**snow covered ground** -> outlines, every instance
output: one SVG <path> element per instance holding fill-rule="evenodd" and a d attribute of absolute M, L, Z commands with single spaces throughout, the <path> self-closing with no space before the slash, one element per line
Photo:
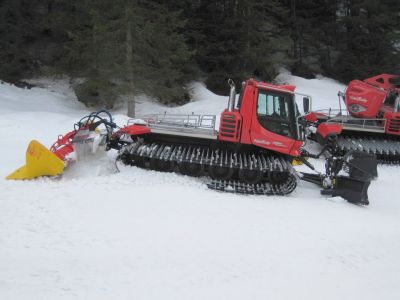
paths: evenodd
<path fill-rule="evenodd" d="M 33 137 L 49 147 L 59 134 L 67 132 L 88 111 L 76 101 L 74 94 L 63 82 L 43 82 L 43 88 L 21 89 L 5 84 L 0 85 L 0 299 L 279 299 L 399 299 L 400 295 L 400 197 L 396 196 L 396 184 L 399 180 L 399 167 L 380 166 L 378 178 L 369 189 L 370 207 L 357 207 L 337 198 L 323 198 L 315 186 L 301 182 L 295 192 L 287 197 L 244 196 L 220 193 L 208 190 L 201 180 L 178 175 L 142 170 L 135 167 L 121 167 L 120 173 L 116 172 L 110 157 L 70 169 L 59 179 L 44 178 L 32 181 L 6 181 L 4 177 L 23 164 L 27 144 Z M 168 108 L 142 98 L 138 107 L 138 114 L 158 112 L 197 113 L 219 113 L 226 106 L 227 98 L 214 95 L 198 83 L 193 85 L 194 101 L 179 108 Z M 307 80 L 282 73 L 278 80 L 298 85 L 299 92 L 312 95 L 315 108 L 337 107 L 337 93 L 343 86 L 329 79 L 322 78 Z M 119 110 L 115 115 L 119 124 L 127 119 Z"/>

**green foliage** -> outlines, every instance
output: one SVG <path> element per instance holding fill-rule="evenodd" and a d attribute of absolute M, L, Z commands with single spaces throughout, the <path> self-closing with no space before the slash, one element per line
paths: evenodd
<path fill-rule="evenodd" d="M 291 55 L 295 61 L 292 71 L 297 74 L 308 77 L 318 73 L 325 74 L 346 82 L 355 78 L 362 79 L 385 72 L 390 73 L 398 71 L 399 31 L 400 22 L 399 18 L 400 2 L 392 0 L 379 1 L 371 0 L 338 0 L 334 1 L 324 0 L 320 1 L 304 0 L 281 0 L 290 9 L 291 33 L 293 44 L 293 50 Z"/>
<path fill-rule="evenodd" d="M 0 74 L 1 78 L 6 80 L 13 81 L 17 80 L 26 74 L 30 74 L 37 66 L 34 58 L 30 50 L 30 46 L 37 36 L 41 26 L 40 20 L 34 12 L 38 1 L 16 0 L 3 0 L 0 6 L 0 31 L 1 35 L 0 44 L 0 65 L 1 63 Z"/>
<path fill-rule="evenodd" d="M 190 62 L 193 53 L 189 48 L 186 42 L 185 36 L 181 33 L 186 23 L 183 19 L 180 12 L 170 11 L 166 5 L 153 3 L 151 4 L 143 4 L 141 7 L 141 16 L 146 15 L 145 19 L 137 19 L 140 23 L 138 24 L 139 32 L 136 32 L 134 40 L 135 45 L 133 67 L 135 71 L 134 77 L 137 82 L 144 81 L 138 87 L 139 91 L 155 97 L 165 104 L 182 103 L 187 102 L 188 96 L 184 87 L 188 82 L 194 78 L 190 71 L 192 67 Z"/>
<path fill-rule="evenodd" d="M 274 77 L 279 66 L 291 64 L 287 54 L 291 44 L 287 31 L 288 27 L 284 23 L 287 18 L 287 10 L 277 1 L 270 1 L 266 2 L 251 0 L 240 0 L 236 1 L 201 1 L 201 4 L 192 11 L 186 12 L 192 18 L 188 25 L 188 31 L 191 43 L 196 51 L 195 59 L 206 77 L 207 86 L 219 93 L 227 93 L 226 80 L 232 78 L 239 82 L 246 77 L 255 77 L 265 80 L 270 80 Z"/>
<path fill-rule="evenodd" d="M 400 3 L 397 1 L 391 1 L 353 0 L 348 3 L 347 12 L 339 21 L 343 39 L 339 45 L 340 53 L 335 70 L 336 76 L 346 81 L 356 78 L 362 79 L 368 77 L 381 73 L 392 73 L 398 71 L 400 55 L 399 48 L 400 12 Z"/>
<path fill-rule="evenodd" d="M 75 87 L 75 91 L 78 99 L 80 101 L 89 107 L 98 106 L 103 107 L 107 109 L 111 109 L 113 107 L 115 100 L 118 96 L 118 89 L 116 85 L 108 81 L 101 78 L 96 79 L 89 79 L 79 84 Z"/>
<path fill-rule="evenodd" d="M 89 79 L 80 89 L 90 92 L 81 95 L 90 95 L 91 98 L 98 97 L 97 103 L 110 103 L 109 95 L 113 95 L 114 86 L 118 85 L 119 90 L 131 93 L 145 93 L 158 99 L 165 104 L 187 102 L 187 94 L 183 86 L 192 78 L 187 72 L 191 54 L 184 37 L 179 31 L 185 24 L 180 18 L 180 13 L 169 11 L 165 5 L 154 3 L 136 3 L 129 1 L 117 0 L 119 1 L 103 0 L 95 3 L 76 1 L 71 18 L 75 18 L 68 32 L 70 40 L 66 45 L 67 53 L 64 65 L 71 70 L 71 74 Z M 131 26 L 130 34 L 132 42 L 128 46 L 127 35 L 127 26 Z M 128 83 L 130 74 L 132 73 L 134 90 L 130 90 Z M 131 63 L 126 60 L 127 50 L 132 52 Z M 114 101 L 118 98 L 114 97 Z"/>

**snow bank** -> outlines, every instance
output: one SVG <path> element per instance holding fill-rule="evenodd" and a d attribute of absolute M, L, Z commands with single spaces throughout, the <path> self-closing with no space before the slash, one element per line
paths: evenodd
<path fill-rule="evenodd" d="M 283 70 L 280 75 L 277 76 L 276 81 L 282 84 L 285 83 L 291 84 L 296 86 L 296 92 L 297 92 L 312 96 L 312 106 L 313 110 L 325 109 L 332 108 L 339 108 L 338 92 L 340 91 L 343 92 L 346 86 L 332 79 L 323 77 L 319 75 L 314 79 L 307 79 L 300 77 L 291 75 L 288 71 Z"/>

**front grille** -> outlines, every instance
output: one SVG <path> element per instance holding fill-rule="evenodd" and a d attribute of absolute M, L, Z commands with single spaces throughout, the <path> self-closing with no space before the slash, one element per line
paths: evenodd
<path fill-rule="evenodd" d="M 389 124 L 388 129 L 390 132 L 399 133 L 400 133 L 400 116 L 396 116 L 389 120 Z"/>

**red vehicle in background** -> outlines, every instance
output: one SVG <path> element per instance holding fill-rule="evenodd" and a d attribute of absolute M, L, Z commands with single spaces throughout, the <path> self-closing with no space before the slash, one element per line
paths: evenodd
<path fill-rule="evenodd" d="M 357 80 L 351 81 L 343 93 L 339 92 L 339 105 L 342 99 L 346 108 L 337 110 L 330 109 L 315 112 L 320 123 L 335 124 L 341 125 L 343 129 L 338 138 L 338 146 L 344 151 L 348 151 L 354 149 L 360 150 L 376 155 L 381 161 L 392 162 L 396 162 L 400 161 L 400 75 L 381 74 L 361 81 Z M 319 142 L 324 141 L 319 136 Z"/>

